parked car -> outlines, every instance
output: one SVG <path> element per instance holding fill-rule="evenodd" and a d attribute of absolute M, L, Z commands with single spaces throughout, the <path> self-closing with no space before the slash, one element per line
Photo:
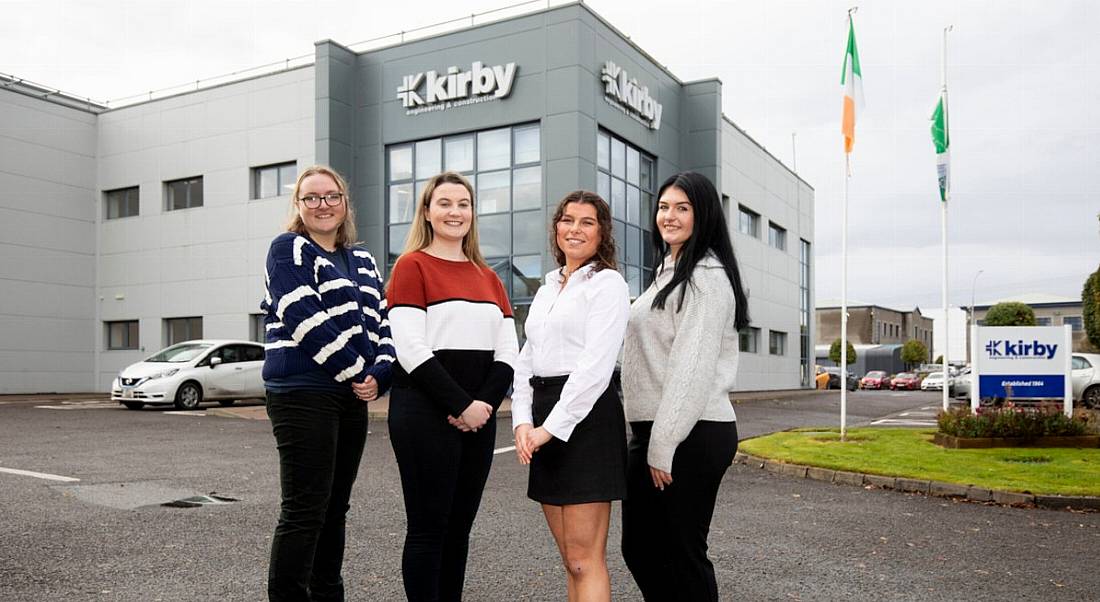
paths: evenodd
<path fill-rule="evenodd" d="M 1072 364 L 1071 371 L 1073 398 L 1081 403 L 1084 407 L 1096 409 L 1100 409 L 1100 354 L 1073 353 L 1071 358 Z"/>
<path fill-rule="evenodd" d="M 891 390 L 897 390 L 901 389 L 910 390 L 918 390 L 920 387 L 921 381 L 920 377 L 913 373 L 908 372 L 904 372 L 896 375 L 892 380 L 890 386 Z"/>
<path fill-rule="evenodd" d="M 860 380 L 859 387 L 865 389 L 884 389 L 889 387 L 889 379 L 887 374 L 885 371 L 877 370 L 871 370 Z"/>
<path fill-rule="evenodd" d="M 840 367 L 826 367 L 825 369 L 829 376 L 827 388 L 840 390 Z M 859 382 L 857 377 L 853 373 L 849 372 L 847 374 L 847 389 L 853 391 L 857 389 Z"/>
<path fill-rule="evenodd" d="M 920 388 L 923 391 L 927 391 L 931 390 L 942 391 L 944 387 L 944 376 L 942 371 L 940 372 L 931 372 L 921 381 Z M 948 378 L 949 387 L 953 386 L 952 379 Z"/>
<path fill-rule="evenodd" d="M 240 399 L 263 398 L 265 394 L 261 373 L 264 359 L 264 346 L 253 342 L 233 340 L 192 340 L 173 345 L 140 362 L 127 366 L 113 381 L 111 398 L 131 410 L 141 409 L 145 404 L 157 405 L 170 404 L 181 410 L 194 410 L 204 401 L 217 401 L 225 407 Z"/>
<path fill-rule="evenodd" d="M 970 368 L 963 368 L 954 379 L 951 394 L 956 399 L 970 399 L 971 383 Z"/>
<path fill-rule="evenodd" d="M 828 373 L 823 366 L 815 365 L 815 388 L 821 390 L 827 389 L 830 378 Z"/>

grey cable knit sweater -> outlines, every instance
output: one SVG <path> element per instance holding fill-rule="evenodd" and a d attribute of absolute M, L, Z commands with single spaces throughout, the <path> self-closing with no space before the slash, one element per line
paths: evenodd
<path fill-rule="evenodd" d="M 699 420 L 728 422 L 737 420 L 728 396 L 735 384 L 738 365 L 738 333 L 734 328 L 735 299 L 731 285 L 718 259 L 709 253 L 694 268 L 681 311 L 677 312 L 679 289 L 667 297 L 664 311 L 651 309 L 655 294 L 671 280 L 673 271 L 672 261 L 668 257 L 652 285 L 632 303 L 625 340 L 622 379 L 626 417 L 630 421 L 654 421 L 647 457 L 650 466 L 671 472 L 674 452 Z"/>

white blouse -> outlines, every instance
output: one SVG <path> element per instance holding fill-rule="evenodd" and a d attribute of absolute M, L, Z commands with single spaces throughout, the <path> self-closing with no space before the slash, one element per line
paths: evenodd
<path fill-rule="evenodd" d="M 523 424 L 532 424 L 532 389 L 528 380 L 533 376 L 547 377 L 569 375 L 558 401 L 542 426 L 556 438 L 567 442 L 573 430 L 589 413 L 610 382 L 625 334 L 629 313 L 629 290 L 620 272 L 608 269 L 597 271 L 587 264 L 572 274 L 563 290 L 559 269 L 547 274 L 532 303 L 525 324 L 526 340 L 515 365 L 512 405 L 513 429 Z"/>

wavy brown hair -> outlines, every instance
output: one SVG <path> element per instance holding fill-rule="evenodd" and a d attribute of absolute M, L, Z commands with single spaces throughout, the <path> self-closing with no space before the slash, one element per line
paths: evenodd
<path fill-rule="evenodd" d="M 567 205 L 571 203 L 579 203 L 591 205 L 595 208 L 600 237 L 600 241 L 594 255 L 585 262 L 594 264 L 595 271 L 606 269 L 617 270 L 617 248 L 613 234 L 611 212 L 609 207 L 605 200 L 597 194 L 589 191 L 577 190 L 567 194 L 559 203 L 552 218 L 549 229 L 550 247 L 553 257 L 559 266 L 564 267 L 567 262 L 564 253 L 557 244 L 557 225 L 562 218 Z"/>

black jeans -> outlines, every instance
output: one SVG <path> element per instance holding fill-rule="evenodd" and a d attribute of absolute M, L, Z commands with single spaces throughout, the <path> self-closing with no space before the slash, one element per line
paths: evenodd
<path fill-rule="evenodd" d="M 717 494 L 723 475 L 731 464 L 737 447 L 736 422 L 699 421 L 675 452 L 672 469 L 673 483 L 661 491 L 654 487 L 647 460 L 651 422 L 631 422 L 632 437 L 628 447 L 627 499 L 623 502 L 622 555 L 646 602 L 689 600 L 695 602 L 718 601 L 718 592 L 713 566 L 707 555 L 707 540 Z"/>
<path fill-rule="evenodd" d="M 478 432 L 462 433 L 448 423 L 446 411 L 414 388 L 395 386 L 391 392 L 388 420 L 390 436 L 400 474 L 407 519 L 407 529 L 402 558 L 402 573 L 406 596 L 410 602 L 460 601 L 462 596 L 471 527 L 475 519 L 492 462 L 496 427 L 496 413 Z"/>
<path fill-rule="evenodd" d="M 348 393 L 306 390 L 284 393 L 267 392 L 267 409 L 279 452 L 282 502 L 280 515 L 272 543 L 268 579 L 268 594 L 271 601 L 344 600 L 344 588 L 341 573 L 345 543 L 345 520 L 365 443 L 368 417 L 365 403 Z"/>

